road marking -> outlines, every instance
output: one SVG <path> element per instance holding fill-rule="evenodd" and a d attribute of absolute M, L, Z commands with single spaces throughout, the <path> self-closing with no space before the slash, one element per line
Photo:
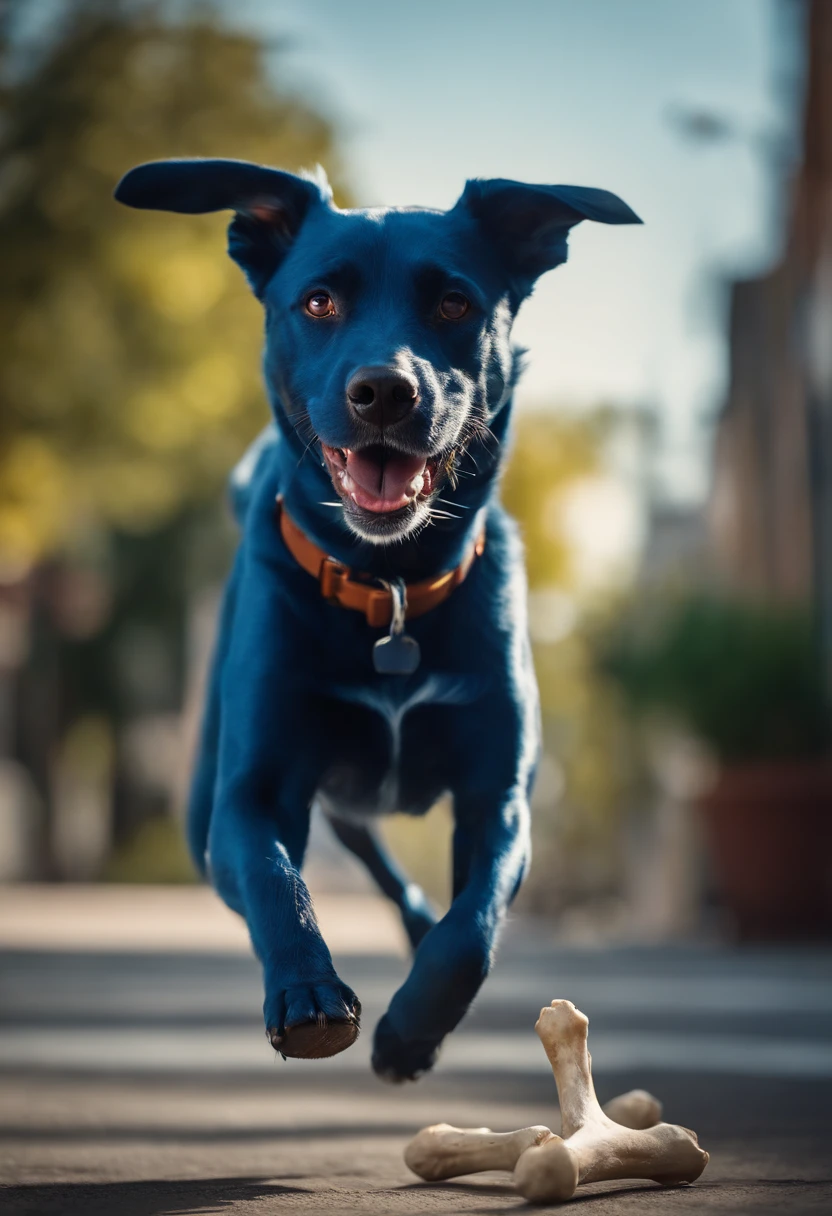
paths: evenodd
<path fill-rule="evenodd" d="M 293 1072 L 324 1067 L 342 1072 L 368 1069 L 372 1036 L 364 1035 L 352 1049 L 321 1064 L 299 1061 L 280 1062 L 259 1034 L 238 1029 L 128 1032 L 122 1029 L 65 1028 L 60 1031 L 9 1027 L 0 1036 L 0 1069 L 135 1074 L 148 1072 L 261 1073 L 287 1068 Z M 594 1069 L 599 1076 L 606 1071 L 674 1071 L 766 1076 L 832 1078 L 832 1041 L 755 1036 L 593 1031 L 592 1048 Z M 541 1046 L 532 1032 L 488 1033 L 461 1030 L 449 1038 L 438 1067 L 445 1072 L 480 1073 L 489 1071 L 538 1074 L 547 1069 Z"/>

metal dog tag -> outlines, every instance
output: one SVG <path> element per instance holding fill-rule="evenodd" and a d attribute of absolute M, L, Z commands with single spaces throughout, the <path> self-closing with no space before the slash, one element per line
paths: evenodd
<path fill-rule="evenodd" d="M 407 601 L 404 579 L 397 579 L 385 584 L 391 593 L 393 609 L 390 633 L 387 637 L 377 640 L 373 648 L 373 663 L 376 672 L 381 674 L 410 675 L 418 668 L 420 661 L 420 648 L 418 642 L 404 632 Z"/>
<path fill-rule="evenodd" d="M 381 674 L 410 675 L 418 668 L 420 661 L 420 648 L 415 639 L 405 634 L 395 636 L 391 635 L 376 641 L 373 650 L 373 663 L 376 672 Z"/>

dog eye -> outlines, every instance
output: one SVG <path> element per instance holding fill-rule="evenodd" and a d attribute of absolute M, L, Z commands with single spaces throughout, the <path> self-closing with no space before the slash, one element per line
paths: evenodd
<path fill-rule="evenodd" d="M 439 311 L 442 317 L 446 319 L 455 321 L 460 319 L 469 311 L 470 303 L 468 299 L 460 292 L 449 292 L 442 300 L 439 307 Z"/>
<path fill-rule="evenodd" d="M 305 298 L 304 306 L 308 314 L 316 318 L 322 318 L 335 315 L 335 307 L 330 295 L 323 291 L 315 291 Z"/>

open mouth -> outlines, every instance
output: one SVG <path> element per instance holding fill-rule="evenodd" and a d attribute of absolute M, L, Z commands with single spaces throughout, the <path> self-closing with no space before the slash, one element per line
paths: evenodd
<path fill-rule="evenodd" d="M 322 443 L 322 452 L 334 486 L 339 495 L 363 510 L 380 515 L 401 511 L 420 500 L 428 498 L 434 487 L 439 459 L 411 455 L 380 445 L 374 445 L 357 450 L 330 447 Z"/>

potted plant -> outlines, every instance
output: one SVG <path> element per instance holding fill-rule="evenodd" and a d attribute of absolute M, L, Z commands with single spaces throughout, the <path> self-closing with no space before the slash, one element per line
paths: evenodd
<path fill-rule="evenodd" d="M 717 781 L 699 800 L 713 873 L 723 900 L 733 913 L 739 934 L 746 939 L 828 936 L 832 931 L 832 758 L 830 754 L 830 721 L 810 614 L 793 608 L 771 607 L 699 596 L 668 605 L 656 615 L 622 622 L 601 642 L 601 667 L 616 681 L 634 708 L 671 715 L 708 747 L 719 762 Z"/>

